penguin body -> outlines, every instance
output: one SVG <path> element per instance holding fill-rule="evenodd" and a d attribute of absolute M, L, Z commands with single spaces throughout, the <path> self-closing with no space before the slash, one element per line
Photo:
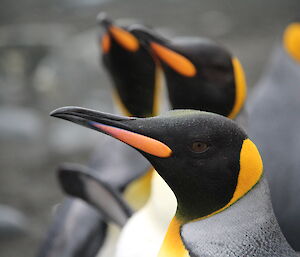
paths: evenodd
<path fill-rule="evenodd" d="M 165 75 L 169 98 L 172 109 L 193 109 L 207 111 L 217 113 L 234 119 L 242 109 L 246 96 L 246 84 L 244 72 L 239 60 L 223 47 L 216 43 L 208 39 L 191 37 L 175 38 L 171 40 L 165 39 L 157 35 L 148 29 L 138 27 L 134 27 L 133 31 L 160 63 Z"/>
<path fill-rule="evenodd" d="M 105 241 L 107 230 L 107 225 L 103 221 L 103 219 L 100 213 L 85 202 L 68 197 L 59 205 L 56 211 L 54 219 L 51 224 L 43 241 L 39 248 L 37 255 L 39 257 L 49 256 L 80 257 L 83 255 L 89 257 L 95 256 L 99 250 L 99 248 Z M 81 223 L 81 227 L 77 225 Z"/>
<path fill-rule="evenodd" d="M 190 61 L 195 65 L 197 73 L 197 77 L 193 78 L 186 77 L 178 72 L 162 61 L 162 67 L 166 80 L 171 105 L 175 108 L 191 108 L 219 112 L 219 114 L 232 114 L 235 105 L 237 91 L 246 91 L 246 86 L 245 79 L 238 76 L 244 76 L 241 66 L 238 66 L 238 61 L 233 61 L 235 58 L 225 49 L 221 46 L 208 39 L 200 38 L 179 38 L 172 40 L 166 40 L 156 37 L 151 33 L 152 39 L 171 49 L 175 53 L 179 53 Z M 156 172 L 153 176 L 150 199 L 144 207 L 130 218 L 122 231 L 117 246 L 116 257 L 139 257 L 142 253 L 145 257 L 157 255 L 168 226 L 176 209 L 176 201 L 173 193 L 167 185 Z M 245 98 L 237 100 L 242 101 L 235 117 L 242 126 L 246 127 L 245 116 L 242 105 Z M 134 28 L 135 34 L 142 38 L 146 38 L 140 33 L 145 33 L 144 29 L 140 28 Z M 136 233 L 141 230 L 141 226 L 145 228 L 143 233 Z M 165 200 L 162 201 L 162 194 Z M 149 47 L 151 43 L 145 45 Z"/>
<path fill-rule="evenodd" d="M 168 66 L 162 65 L 168 86 L 170 101 L 175 108 L 193 108 L 211 111 L 215 111 L 235 117 L 242 108 L 242 103 L 245 95 L 242 91 L 242 96 L 239 100 L 236 92 L 238 88 L 245 92 L 245 81 L 240 81 L 241 73 L 236 78 L 236 71 L 240 72 L 238 62 L 234 61 L 232 56 L 223 48 L 208 40 L 202 39 L 180 38 L 182 39 L 175 39 L 170 45 L 173 51 L 183 52 L 197 67 L 197 76 L 194 78 L 189 78 L 183 77 L 173 72 L 173 68 L 168 70 Z M 119 40 L 115 38 L 114 32 L 110 31 L 103 37 L 102 46 L 104 51 L 103 60 L 115 83 L 117 95 L 116 99 L 124 113 L 130 115 L 135 111 L 135 116 L 142 116 L 147 114 L 151 105 L 147 100 L 139 112 L 138 112 L 128 104 L 141 99 L 140 95 L 138 94 L 140 87 L 132 91 L 134 87 L 126 82 L 132 81 L 132 77 L 126 79 L 131 72 L 125 72 L 127 67 L 135 67 L 129 62 L 125 62 L 133 56 L 134 52 L 128 50 L 123 57 L 120 53 L 124 47 L 124 45 L 117 44 Z M 138 239 L 142 242 L 139 244 L 140 249 L 144 249 L 143 242 L 152 249 L 159 247 L 160 243 L 148 244 L 149 239 L 153 241 L 158 242 L 158 238 L 162 239 L 176 205 L 171 192 L 164 182 L 161 181 L 156 184 L 152 185 L 157 191 L 168 192 L 166 197 L 169 196 L 165 216 L 156 226 L 152 226 L 153 230 L 148 230 L 149 234 L 144 233 L 146 240 Z M 148 203 L 140 214 L 135 215 L 125 228 L 117 248 L 117 252 L 122 254 L 127 252 L 134 240 L 130 240 L 135 236 L 129 231 L 135 231 L 138 223 L 133 222 L 134 219 L 141 220 L 152 212 L 156 208 L 157 202 L 153 196 L 152 200 Z M 123 182 L 123 189 L 131 181 L 138 177 L 132 173 L 121 172 L 118 178 L 113 177 L 112 185 L 118 182 Z M 155 90 L 161 81 L 158 75 L 161 69 L 158 64 L 154 70 L 151 64 L 149 67 L 142 64 L 137 67 L 143 66 L 151 71 L 146 77 L 155 70 Z M 107 172 L 102 172 L 101 179 L 112 178 L 109 173 L 112 170 L 106 167 Z M 129 31 L 135 36 L 140 37 L 134 25 Z M 158 94 L 152 91 L 153 87 L 149 87 L 151 92 L 147 94 L 154 98 Z M 154 111 L 155 100 L 152 100 L 152 107 Z M 104 164 L 111 159 L 105 157 Z M 155 181 L 162 180 L 158 176 Z M 127 248 L 122 251 L 122 245 Z M 95 163 L 99 163 L 98 156 Z M 238 98 L 239 104 L 236 104 Z M 159 211 L 163 212 L 161 207 Z M 154 220 L 160 220 L 153 217 Z M 184 101 L 180 100 L 184 97 Z M 106 165 L 101 164 L 102 167 Z"/>
<path fill-rule="evenodd" d="M 107 31 L 104 35 L 100 44 L 103 52 L 103 61 L 106 68 L 113 80 L 114 88 L 114 98 L 121 112 L 126 115 L 133 115 L 141 117 L 151 116 L 158 111 L 160 77 L 159 72 L 155 74 L 155 65 L 149 53 L 140 46 L 137 40 L 128 27 L 122 28 L 102 17 L 102 21 L 106 27 Z M 103 244 L 111 246 L 107 241 L 111 241 L 109 235 L 107 239 L 107 231 L 112 231 L 107 225 L 101 214 L 96 211 L 89 205 L 80 200 L 67 198 L 61 205 L 58 212 L 57 212 L 45 238 L 39 248 L 37 256 L 42 257 L 60 256 L 69 257 L 83 256 L 90 257 L 95 256 Z M 124 192 L 125 196 L 129 195 L 131 207 L 135 209 L 143 205 L 149 195 L 150 175 L 147 173 L 151 166 L 147 161 L 133 150 L 114 140 L 108 139 L 103 142 L 96 150 L 88 165 L 91 172 L 97 177 L 119 192 Z M 139 197 L 131 198 L 132 192 L 140 191 Z M 101 253 L 106 253 L 110 254 L 110 250 L 102 249 Z M 119 175 L 115 176 L 110 175 L 112 170 Z M 90 217 L 88 222 L 82 222 L 86 217 Z M 102 154 L 102 149 L 111 149 L 108 151 Z M 137 43 L 138 49 L 132 48 Z M 78 237 L 73 235 L 83 235 Z"/>
<path fill-rule="evenodd" d="M 116 257 L 129 257 L 140 256 L 142 252 L 144 257 L 148 257 L 157 256 L 170 222 L 176 211 L 176 207 L 177 203 L 174 194 L 165 182 L 155 170 L 151 183 L 151 195 L 145 206 L 135 213 L 129 220 L 121 232 L 116 249 Z"/>
<path fill-rule="evenodd" d="M 230 84 L 234 84 L 233 68 L 230 54 L 214 42 L 204 38 L 198 38 L 176 38 L 169 42 L 168 42 L 167 46 L 178 53 L 183 53 L 196 67 L 197 73 L 192 77 L 184 77 L 162 61 L 162 66 L 164 70 L 168 87 L 169 96 L 173 109 L 182 109 L 186 108 L 193 109 L 201 109 L 216 113 L 219 113 L 225 116 L 229 114 L 234 104 L 235 94 L 235 88 L 227 85 Z M 215 100 L 211 98 L 215 96 Z"/>
<path fill-rule="evenodd" d="M 267 186 L 263 177 L 263 164 L 257 148 L 244 131 L 234 122 L 220 115 L 198 111 L 186 110 L 171 111 L 164 115 L 146 119 L 128 118 L 76 107 L 65 107 L 54 111 L 50 115 L 76 123 L 109 135 L 133 147 L 146 157 L 171 189 L 176 197 L 177 205 L 176 213 L 169 226 L 168 230 L 158 254 L 159 257 L 171 256 L 175 257 L 226 256 L 255 256 L 259 257 L 278 256 L 294 257 L 298 255 L 291 249 L 281 232 L 272 210 Z M 207 238 L 203 238 L 203 230 L 201 224 L 210 230 Z"/>
<path fill-rule="evenodd" d="M 267 70 L 254 90 L 254 92 L 248 103 L 247 108 L 249 112 L 249 133 L 256 142 L 261 151 L 264 160 L 267 178 L 269 182 L 273 207 L 280 226 L 289 243 L 298 251 L 300 250 L 300 226 L 299 222 L 300 210 L 300 203 L 298 195 L 300 194 L 300 186 L 299 182 L 300 174 L 300 160 L 298 154 L 300 150 L 300 139 L 299 135 L 300 121 L 297 117 L 299 116 L 300 104 L 299 100 L 300 90 L 300 61 L 291 56 L 288 51 L 284 46 L 277 46 L 274 50 Z M 298 40 L 298 54 L 300 51 L 300 40 Z M 300 39 L 300 28 L 297 35 Z"/>
<path fill-rule="evenodd" d="M 115 25 L 103 15 L 100 15 L 99 21 L 106 27 L 106 32 L 102 37 L 101 41 L 102 51 L 102 60 L 105 67 L 113 82 L 116 100 L 123 113 L 129 116 L 146 117 L 152 116 L 158 112 L 158 102 L 160 82 L 158 76 L 156 76 L 156 66 L 150 54 L 140 43 L 130 25 L 125 29 L 124 29 Z"/>
<path fill-rule="evenodd" d="M 221 213 L 204 220 L 189 223 L 183 226 L 181 230 L 181 234 L 186 248 L 194 252 L 189 256 L 225 256 L 229 257 L 248 256 L 297 256 L 288 244 L 279 227 L 272 209 L 268 185 L 265 178 L 264 178 L 247 194 L 232 206 Z"/>
<path fill-rule="evenodd" d="M 93 171 L 91 171 L 84 166 L 76 164 L 65 164 L 60 166 L 58 170 L 58 178 L 62 188 L 67 194 L 72 196 L 77 197 L 87 202 L 91 205 L 96 207 L 103 215 L 107 223 L 108 222 L 112 222 L 122 228 L 128 219 L 133 213 L 131 209 L 118 192 L 112 188 L 110 184 L 108 184 L 102 180 L 93 175 Z"/>

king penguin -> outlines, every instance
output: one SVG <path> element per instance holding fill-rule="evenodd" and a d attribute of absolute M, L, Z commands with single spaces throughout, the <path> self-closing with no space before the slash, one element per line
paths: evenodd
<path fill-rule="evenodd" d="M 119 106 L 124 115 L 142 117 L 149 117 L 158 114 L 159 104 L 159 95 L 161 84 L 159 73 L 156 69 L 156 66 L 151 56 L 145 48 L 140 43 L 138 38 L 134 35 L 134 31 L 132 29 L 135 25 L 128 26 L 126 29 L 116 25 L 108 18 L 105 13 L 100 13 L 97 18 L 98 22 L 103 25 L 106 31 L 100 41 L 102 52 L 102 58 L 104 66 L 108 72 L 113 82 L 115 101 Z"/>
<path fill-rule="evenodd" d="M 136 26 L 133 30 L 136 35 L 154 57 L 158 66 L 162 67 L 169 94 L 170 104 L 173 108 L 193 108 L 198 110 L 211 111 L 233 118 L 243 126 L 246 127 L 246 117 L 243 107 L 246 97 L 246 81 L 243 69 L 238 59 L 234 56 L 222 46 L 208 39 L 200 38 L 180 38 L 169 40 L 161 37 L 157 35 L 152 31 Z M 158 251 L 169 224 L 176 210 L 176 200 L 173 193 L 156 171 L 154 171 L 152 181 L 150 198 L 145 206 L 131 217 L 123 229 L 117 245 L 116 253 L 116 257 L 137 257 L 142 255 L 146 257 L 151 257 Z M 193 77 L 184 73 L 186 66 L 191 67 L 194 71 Z M 152 49 L 153 42 L 160 42 L 156 45 L 164 50 L 163 54 L 156 49 Z"/>
<path fill-rule="evenodd" d="M 63 107 L 52 112 L 51 116 L 67 120 L 87 127 L 109 135 L 136 149 L 145 156 L 168 185 L 176 197 L 177 205 L 176 212 L 170 224 L 162 245 L 158 254 L 159 257 L 213 257 L 217 256 L 222 257 L 251 256 L 261 257 L 276 256 L 295 257 L 299 255 L 290 247 L 282 233 L 273 212 L 269 194 L 268 185 L 263 175 L 263 164 L 258 150 L 242 128 L 226 117 L 216 114 L 192 110 L 179 110 L 171 111 L 164 115 L 150 118 L 142 118 L 124 117 L 77 107 Z"/>
<path fill-rule="evenodd" d="M 300 21 L 289 24 L 285 30 L 280 44 L 277 44 L 273 51 L 268 67 L 256 87 L 247 105 L 249 113 L 249 134 L 253 137 L 261 151 L 264 161 L 266 169 L 266 175 L 269 182 L 273 207 L 277 218 L 281 228 L 288 241 L 295 250 L 300 251 L 300 203 L 299 199 L 300 191 L 300 160 L 299 156 L 300 148 L 300 139 L 299 135 L 300 121 L 299 117 L 300 107 L 300 103 L 299 99 L 300 93 Z"/>
<path fill-rule="evenodd" d="M 106 31 L 99 40 L 99 44 L 102 50 L 102 59 L 105 67 L 112 79 L 115 102 L 123 115 L 142 117 L 154 116 L 159 110 L 159 102 L 161 77 L 151 56 L 132 33 L 130 27 L 122 27 L 117 25 L 103 14 L 98 15 L 98 20 L 104 27 Z M 102 214 L 96 211 L 84 202 L 75 199 L 67 198 L 58 208 L 46 236 L 41 245 L 38 253 L 39 257 L 61 256 L 68 257 L 94 257 L 102 246 L 100 254 L 111 256 L 110 247 L 110 241 L 107 237 L 107 226 Z M 109 184 L 114 190 L 124 193 L 126 199 L 134 210 L 140 208 L 148 198 L 149 194 L 152 169 L 150 164 L 133 150 L 114 140 L 106 140 L 94 153 L 89 163 L 89 171 L 104 182 Z M 98 154 L 104 148 L 111 149 L 105 154 Z M 112 169 L 118 176 L 111 176 Z"/>
<path fill-rule="evenodd" d="M 188 77 L 181 74 L 176 71 L 177 80 L 172 80 L 173 70 L 164 69 L 165 76 L 172 79 L 166 79 L 168 86 L 169 94 L 174 94 L 183 87 L 189 88 L 181 98 L 175 97 L 171 103 L 178 108 L 177 101 L 181 100 L 180 104 L 197 109 L 215 111 L 233 118 L 237 118 L 239 123 L 244 120 L 240 114 L 243 109 L 246 93 L 246 84 L 243 69 L 237 58 L 232 56 L 226 49 L 210 40 L 206 39 L 189 38 L 174 40 L 174 42 L 180 42 L 180 44 L 173 43 L 176 47 L 176 52 L 166 48 L 168 40 L 159 39 L 156 35 L 155 41 L 164 42 L 165 49 L 169 55 L 165 58 L 170 58 L 175 54 L 177 58 L 177 66 L 182 68 L 181 62 L 188 62 L 196 68 L 197 77 L 193 78 Z M 169 223 L 174 215 L 176 208 L 176 200 L 173 193 L 158 174 L 154 171 L 151 186 L 151 195 L 146 205 L 131 218 L 122 230 L 121 235 L 118 241 L 116 256 L 118 257 L 148 256 L 152 256 L 158 251 Z M 140 39 L 145 40 L 145 36 L 140 34 L 148 32 L 148 39 L 150 32 L 139 26 L 133 26 L 131 31 Z M 206 96 L 205 103 L 197 100 L 196 94 L 198 94 L 198 98 L 202 100 L 201 91 Z M 203 73 L 199 74 L 198 70 L 205 70 L 207 74 Z M 155 33 L 151 32 L 152 40 Z M 148 41 L 145 47 L 150 45 Z M 149 48 L 149 52 L 155 56 Z M 95 199 L 97 196 L 89 196 Z M 83 199 L 86 197 L 78 196 Z M 221 106 L 218 102 L 222 102 Z"/>
<path fill-rule="evenodd" d="M 173 109 L 191 109 L 207 111 L 220 114 L 233 119 L 237 117 L 242 111 L 246 96 L 246 83 L 243 69 L 239 60 L 221 45 L 207 38 L 191 37 L 179 37 L 172 39 L 166 39 L 155 33 L 150 29 L 136 26 L 133 30 L 136 35 L 158 62 L 163 69 L 167 85 L 170 103 Z"/>

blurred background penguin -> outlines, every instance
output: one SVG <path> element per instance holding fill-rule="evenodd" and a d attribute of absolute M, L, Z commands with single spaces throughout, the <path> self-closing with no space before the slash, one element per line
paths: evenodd
<path fill-rule="evenodd" d="M 299 114 L 300 106 L 299 95 L 300 97 L 300 22 L 297 20 L 288 25 L 282 34 L 282 38 L 278 40 L 273 49 L 270 60 L 251 98 L 248 103 L 249 117 L 248 125 L 250 134 L 261 150 L 266 172 L 270 187 L 273 207 L 281 228 L 288 241 L 296 251 L 300 251 L 300 224 L 299 220 L 300 212 L 300 203 L 299 199 L 300 189 L 299 181 L 300 175 L 300 161 L 298 153 L 300 150 L 300 139 L 298 135 L 300 124 Z"/>

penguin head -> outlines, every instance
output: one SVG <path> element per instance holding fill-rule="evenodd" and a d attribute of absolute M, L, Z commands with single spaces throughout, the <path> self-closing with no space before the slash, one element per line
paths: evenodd
<path fill-rule="evenodd" d="M 55 110 L 51 115 L 74 122 L 112 136 L 135 148 L 145 156 L 171 188 L 177 198 L 178 206 L 176 217 L 185 222 L 198 218 L 202 218 L 218 212 L 234 203 L 249 191 L 259 180 L 262 174 L 262 162 L 257 148 L 238 125 L 229 119 L 220 115 L 205 112 L 190 110 L 179 110 L 171 111 L 163 115 L 150 118 L 138 118 L 117 116 L 109 114 L 76 107 L 66 107 Z"/>
<path fill-rule="evenodd" d="M 175 109 L 195 109 L 217 113 L 234 119 L 243 106 L 246 95 L 246 84 L 243 69 L 238 59 L 234 57 L 224 48 L 210 40 L 202 38 L 181 38 L 170 40 L 166 40 L 154 33 L 149 29 L 135 28 L 134 33 L 156 58 L 160 63 L 164 71 L 167 83 L 171 105 Z"/>
<path fill-rule="evenodd" d="M 104 13 L 100 13 L 97 18 L 98 22 L 104 27 L 105 31 L 101 38 L 99 43 L 102 50 L 102 60 L 104 65 L 111 77 L 115 90 L 114 95 L 116 102 L 124 114 L 128 116 L 146 117 L 154 115 L 157 111 L 157 99 L 155 99 L 155 92 L 156 88 L 155 81 L 155 65 L 153 60 L 148 51 L 140 43 L 138 39 L 131 31 L 130 26 L 126 27 L 122 27 L 117 25 L 111 20 Z"/>
<path fill-rule="evenodd" d="M 283 44 L 284 48 L 286 51 L 295 61 L 300 62 L 300 24 L 299 20 L 288 25 L 284 32 L 283 39 Z"/>

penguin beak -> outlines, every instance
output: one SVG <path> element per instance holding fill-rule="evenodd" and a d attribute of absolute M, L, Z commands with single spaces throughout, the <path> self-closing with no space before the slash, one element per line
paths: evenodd
<path fill-rule="evenodd" d="M 178 73 L 184 76 L 189 77 L 193 77 L 196 75 L 197 71 L 195 65 L 186 57 L 181 54 L 174 51 L 160 44 L 154 42 L 150 42 L 150 47 L 153 52 L 159 59 L 167 64 L 167 65 Z"/>
<path fill-rule="evenodd" d="M 145 130 L 143 130 L 145 119 L 130 117 L 119 116 L 78 107 L 62 107 L 50 113 L 50 117 L 51 116 L 67 120 L 78 124 L 98 131 L 111 136 L 141 151 L 157 157 L 166 158 L 172 155 L 172 150 L 164 143 L 158 140 L 151 137 L 150 135 L 145 135 Z M 148 133 L 149 134 L 149 129 L 147 129 Z"/>
<path fill-rule="evenodd" d="M 189 77 L 194 77 L 197 72 L 195 65 L 186 57 L 182 54 L 172 49 L 168 45 L 168 41 L 163 39 L 147 30 L 140 28 L 134 29 L 134 34 L 139 38 L 154 55 L 159 60 L 167 65 L 178 73 L 184 76 Z"/>
<path fill-rule="evenodd" d="M 98 22 L 103 26 L 104 26 L 108 33 L 108 34 L 112 36 L 119 45 L 125 49 L 130 52 L 136 52 L 139 48 L 139 42 L 138 40 L 133 34 L 126 30 L 113 24 L 113 22 L 107 18 L 106 14 L 104 13 L 100 13 L 97 18 Z"/>

